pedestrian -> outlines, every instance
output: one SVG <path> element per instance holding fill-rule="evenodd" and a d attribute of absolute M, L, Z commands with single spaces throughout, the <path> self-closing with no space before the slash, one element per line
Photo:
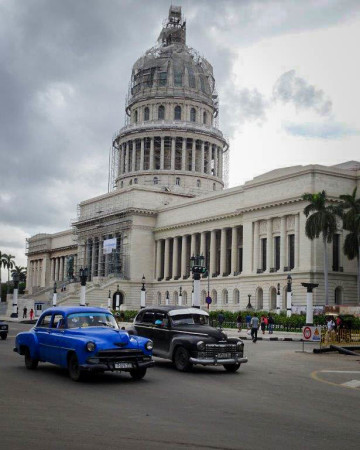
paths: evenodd
<path fill-rule="evenodd" d="M 250 329 L 251 315 L 248 313 L 245 319 L 246 321 L 246 325 L 248 330 Z"/>
<path fill-rule="evenodd" d="M 237 317 L 236 320 L 238 331 L 239 332 L 241 332 L 242 326 L 242 317 L 240 312 L 239 312 Z"/>
<path fill-rule="evenodd" d="M 268 328 L 268 317 L 266 316 L 265 315 L 264 320 L 266 328 L 267 330 Z"/>
<path fill-rule="evenodd" d="M 257 340 L 257 333 L 259 324 L 259 320 L 258 317 L 254 316 L 251 319 L 250 323 L 251 329 L 251 336 L 254 344 Z"/>
<path fill-rule="evenodd" d="M 272 314 L 269 314 L 268 321 L 268 326 L 269 334 L 273 334 L 274 324 L 275 323 L 274 318 L 270 315 Z"/>
<path fill-rule="evenodd" d="M 33 320 L 34 316 L 34 312 L 33 308 L 31 308 L 30 313 L 30 320 Z"/>
<path fill-rule="evenodd" d="M 221 329 L 225 319 L 224 315 L 220 312 L 218 315 L 218 320 L 220 330 Z"/>
<path fill-rule="evenodd" d="M 265 334 L 266 325 L 265 322 L 265 317 L 263 316 L 261 316 L 260 326 L 261 328 L 262 334 Z"/>
<path fill-rule="evenodd" d="M 27 318 L 27 308 L 28 307 L 24 306 L 23 311 L 23 318 Z"/>

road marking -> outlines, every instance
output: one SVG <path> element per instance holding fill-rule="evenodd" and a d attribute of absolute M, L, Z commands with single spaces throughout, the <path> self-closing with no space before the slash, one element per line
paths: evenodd
<path fill-rule="evenodd" d="M 360 374 L 360 371 L 348 371 L 332 370 L 322 370 L 318 372 L 327 373 L 337 373 L 354 374 Z"/>
<path fill-rule="evenodd" d="M 343 383 L 342 382 L 342 386 L 355 388 L 360 387 L 360 380 L 351 380 L 351 381 Z"/>
<path fill-rule="evenodd" d="M 334 386 L 341 387 L 343 387 L 351 389 L 359 390 L 360 384 L 356 386 L 349 385 L 348 383 L 342 383 L 344 384 L 332 382 L 327 380 L 325 380 L 319 377 L 318 374 L 325 373 L 341 373 L 345 374 L 360 373 L 359 371 L 346 371 L 326 370 L 321 370 L 319 371 L 313 371 L 310 375 L 311 378 L 317 381 Z M 358 380 L 354 380 L 352 381 L 356 381 Z"/>

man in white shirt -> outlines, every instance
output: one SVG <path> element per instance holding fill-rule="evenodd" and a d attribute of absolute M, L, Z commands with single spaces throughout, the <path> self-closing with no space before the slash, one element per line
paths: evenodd
<path fill-rule="evenodd" d="M 259 320 L 258 317 L 254 316 L 251 319 L 250 323 L 251 329 L 251 336 L 254 344 L 257 340 L 257 333 L 259 324 Z"/>

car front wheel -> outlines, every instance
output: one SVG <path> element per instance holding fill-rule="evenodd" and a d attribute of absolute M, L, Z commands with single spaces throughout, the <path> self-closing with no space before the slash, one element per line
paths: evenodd
<path fill-rule="evenodd" d="M 70 378 L 74 381 L 80 381 L 82 374 L 78 361 L 78 359 L 75 353 L 72 353 L 69 358 L 68 361 L 68 370 Z"/>
<path fill-rule="evenodd" d="M 178 347 L 175 352 L 174 359 L 175 364 L 176 368 L 180 371 L 185 372 L 190 370 L 192 366 L 191 362 L 189 361 L 190 357 L 189 352 L 183 347 Z"/>
<path fill-rule="evenodd" d="M 38 366 L 38 362 L 40 362 L 36 359 L 31 358 L 31 355 L 29 349 L 26 349 L 24 353 L 25 363 L 26 368 L 29 370 L 33 370 L 37 368 Z"/>
<path fill-rule="evenodd" d="M 234 364 L 224 364 L 224 367 L 226 371 L 234 373 L 235 372 L 238 370 L 241 364 L 240 363 L 236 363 Z"/>
<path fill-rule="evenodd" d="M 139 368 L 137 369 L 130 370 L 130 374 L 133 379 L 135 380 L 139 380 L 143 378 L 145 376 L 147 368 Z"/>

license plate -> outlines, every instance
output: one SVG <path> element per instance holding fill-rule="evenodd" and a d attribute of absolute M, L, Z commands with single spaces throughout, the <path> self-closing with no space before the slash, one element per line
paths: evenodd
<path fill-rule="evenodd" d="M 114 366 L 116 370 L 117 369 L 124 369 L 133 368 L 133 364 L 132 363 L 122 362 L 115 362 Z"/>
<path fill-rule="evenodd" d="M 231 358 L 231 353 L 219 353 L 217 354 L 217 358 L 221 359 L 220 358 L 224 359 Z"/>

